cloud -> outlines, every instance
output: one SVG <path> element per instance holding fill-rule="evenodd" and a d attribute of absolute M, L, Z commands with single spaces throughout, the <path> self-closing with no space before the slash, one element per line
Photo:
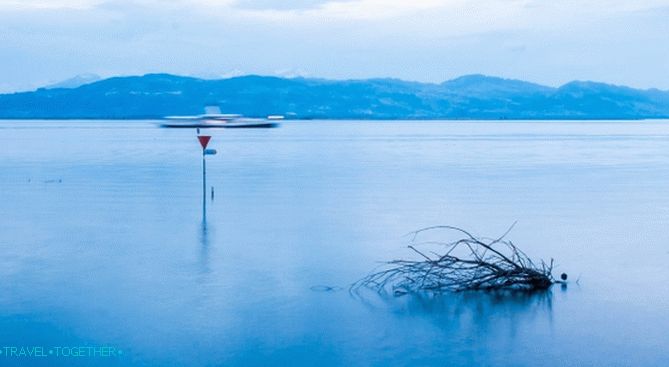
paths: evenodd
<path fill-rule="evenodd" d="M 291 21 L 307 23 L 324 19 L 356 20 L 382 19 L 403 16 L 409 16 L 417 11 L 437 8 L 451 1 L 429 0 L 415 0 L 411 1 L 401 0 L 304 0 L 282 1 L 260 0 L 239 0 L 227 1 L 205 0 L 194 0 L 198 5 L 197 10 L 204 11 L 211 15 L 233 14 L 237 16 L 261 19 L 272 21 Z"/>
<path fill-rule="evenodd" d="M 384 76 L 436 82 L 467 73 L 483 73 L 522 78 L 555 85 L 570 79 L 596 79 L 624 84 L 669 88 L 669 21 L 669 0 L 592 0 L 588 2 L 569 0 L 214 0 L 0 0 L 0 77 L 5 91 L 12 86 L 33 86 L 46 81 L 61 80 L 86 71 L 102 75 L 166 72 L 196 75 L 223 75 L 232 70 L 242 70 L 247 73 L 301 75 L 335 78 L 358 78 Z"/>
<path fill-rule="evenodd" d="M 0 10 L 20 10 L 43 9 L 88 9 L 93 8 L 103 1 L 91 0 L 17 0 L 0 0 Z"/>
<path fill-rule="evenodd" d="M 329 1 L 314 9 L 292 12 L 295 16 L 335 19 L 356 19 L 358 20 L 391 18 L 401 16 L 410 16 L 417 12 L 442 7 L 445 2 L 437 0 L 415 0 L 411 1 L 401 0 L 359 0 L 346 2 L 338 1 Z"/>
<path fill-rule="evenodd" d="M 234 7 L 241 9 L 264 10 L 278 10 L 283 11 L 287 10 L 308 9 L 319 7 L 328 2 L 328 0 L 287 0 L 283 1 L 265 0 L 239 0 L 234 3 Z"/>

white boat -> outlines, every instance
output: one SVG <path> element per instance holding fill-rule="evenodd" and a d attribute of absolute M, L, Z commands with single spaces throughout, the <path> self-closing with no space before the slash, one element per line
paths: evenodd
<path fill-rule="evenodd" d="M 222 114 L 218 106 L 207 106 L 204 114 L 191 116 L 166 116 L 160 127 L 175 128 L 271 128 L 279 126 L 278 121 L 284 117 L 275 115 L 264 118 L 246 118 L 238 114 Z"/>

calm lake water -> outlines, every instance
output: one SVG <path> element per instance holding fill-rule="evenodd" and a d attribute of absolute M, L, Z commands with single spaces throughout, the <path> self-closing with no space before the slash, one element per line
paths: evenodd
<path fill-rule="evenodd" d="M 192 129 L 159 129 L 153 123 L 129 121 L 0 121 L 0 346 L 112 346 L 124 353 L 116 357 L 0 357 L 0 365 L 293 366 L 426 366 L 667 366 L 669 355 L 669 121 L 611 122 L 286 122 L 280 128 L 265 130 L 215 130 L 210 144 L 219 154 L 208 158 L 206 218 L 203 214 L 201 151 Z M 556 273 L 567 272 L 573 282 L 536 297 L 499 297 L 483 294 L 447 295 L 435 298 L 410 296 L 383 298 L 371 293 L 360 298 L 350 296 L 347 286 L 376 267 L 380 261 L 413 256 L 407 248 L 406 232 L 436 224 L 456 225 L 487 237 L 501 234 L 515 221 L 519 222 L 508 237 L 533 257 L 556 260 Z M 322 292 L 318 286 L 342 287 Z"/>

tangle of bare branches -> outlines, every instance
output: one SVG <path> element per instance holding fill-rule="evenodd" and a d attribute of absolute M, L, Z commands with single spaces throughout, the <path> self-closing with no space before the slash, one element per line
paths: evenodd
<path fill-rule="evenodd" d="M 412 239 L 408 248 L 412 250 L 418 259 L 414 260 L 395 260 L 385 263 L 382 268 L 358 281 L 352 285 L 351 290 L 356 291 L 364 287 L 374 289 L 380 292 L 392 292 L 397 295 L 422 291 L 433 292 L 483 290 L 545 290 L 558 281 L 552 277 L 553 259 L 548 264 L 543 261 L 535 263 L 521 250 L 505 238 L 513 226 L 500 237 L 492 239 L 477 237 L 460 228 L 448 226 L 427 227 L 411 233 Z M 417 239 L 420 235 L 437 230 L 446 230 L 457 234 L 460 238 L 451 242 L 425 241 L 420 243 Z M 427 251 L 431 248 L 438 251 Z"/>

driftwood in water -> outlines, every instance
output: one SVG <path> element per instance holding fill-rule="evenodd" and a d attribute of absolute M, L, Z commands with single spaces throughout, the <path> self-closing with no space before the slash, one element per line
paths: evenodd
<path fill-rule="evenodd" d="M 460 228 L 448 226 L 435 226 L 412 232 L 413 237 L 409 247 L 417 256 L 419 260 L 395 260 L 385 263 L 382 269 L 354 283 L 351 289 L 356 291 L 363 287 L 374 289 L 380 292 L 392 291 L 396 295 L 407 293 L 425 291 L 432 292 L 482 290 L 496 290 L 513 289 L 530 291 L 547 289 L 554 283 L 559 282 L 552 277 L 553 259 L 548 264 L 543 261 L 535 263 L 526 254 L 505 238 L 513 226 L 502 236 L 495 239 L 479 238 Z M 461 238 L 452 242 L 416 241 L 419 235 L 440 229 L 453 232 Z M 424 247 L 436 248 L 440 250 L 428 252 Z"/>

